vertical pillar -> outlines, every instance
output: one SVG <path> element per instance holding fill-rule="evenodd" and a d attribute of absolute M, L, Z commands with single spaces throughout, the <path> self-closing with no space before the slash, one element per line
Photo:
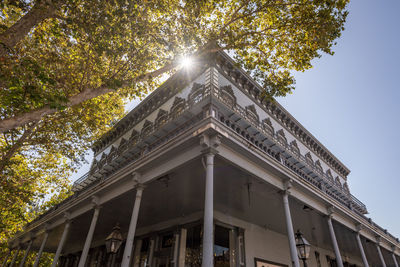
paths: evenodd
<path fill-rule="evenodd" d="M 62 233 L 61 239 L 59 243 L 53 260 L 51 267 L 56 267 L 57 264 L 65 242 L 70 228 L 70 222 L 71 221 L 67 220 L 65 225 L 64 228 L 63 235 Z"/>
<path fill-rule="evenodd" d="M 381 249 L 379 243 L 379 241 L 377 241 L 376 246 L 380 260 L 383 267 L 386 267 L 386 265 Z"/>
<path fill-rule="evenodd" d="M 187 234 L 187 229 L 185 228 L 181 228 L 180 237 L 179 255 L 178 266 L 181 267 L 185 267 L 186 246 Z M 151 266 L 150 264 L 149 266 Z"/>
<path fill-rule="evenodd" d="M 27 257 L 29 254 L 33 241 L 34 240 L 30 240 L 28 244 L 28 246 L 26 250 L 23 258 L 21 262 L 20 263 L 19 267 L 23 267 Z"/>
<path fill-rule="evenodd" d="M 15 253 L 9 266 L 10 267 L 11 267 L 15 264 L 17 256 L 19 253 L 20 248 L 19 245 Z"/>
<path fill-rule="evenodd" d="M 332 215 L 331 213 L 328 217 L 328 221 L 327 219 L 330 235 L 331 239 L 335 254 L 336 258 L 337 266 L 339 267 L 343 267 L 343 263 L 339 248 L 337 242 L 336 237 L 333 226 L 332 221 Z"/>
<path fill-rule="evenodd" d="M 393 248 L 392 255 L 391 253 L 392 257 L 395 267 L 399 267 L 396 257 L 394 252 L 395 248 Z"/>
<path fill-rule="evenodd" d="M 135 233 L 138 217 L 141 200 L 144 187 L 142 185 L 138 185 L 136 190 L 136 197 L 133 209 L 129 227 L 128 234 L 126 241 L 125 247 L 122 260 L 121 267 L 128 267 L 130 263 Z"/>
<path fill-rule="evenodd" d="M 11 249 L 9 249 L 7 254 L 2 264 L 2 267 L 5 267 L 7 263 L 7 261 L 11 253 Z"/>
<path fill-rule="evenodd" d="M 213 246 L 214 242 L 213 241 L 214 237 L 213 216 L 213 206 L 214 172 L 214 153 L 210 152 L 206 154 L 206 168 L 205 191 L 204 216 L 204 220 L 203 225 L 204 228 L 203 233 L 203 240 L 202 263 L 203 267 L 214 267 L 213 252 Z"/>
<path fill-rule="evenodd" d="M 362 259 L 364 266 L 365 267 L 369 267 L 369 266 L 364 250 L 364 248 L 363 248 L 360 236 L 360 234 L 358 231 L 356 234 L 356 237 L 358 245 Z"/>
<path fill-rule="evenodd" d="M 292 266 L 296 267 L 300 267 L 299 259 L 298 257 L 295 239 L 290 210 L 288 195 L 289 197 L 289 191 L 284 189 L 283 194 L 283 200 L 284 210 L 286 222 L 287 231 L 289 244 L 291 258 L 292 260 Z"/>
<path fill-rule="evenodd" d="M 180 237 L 179 233 L 175 233 L 174 238 L 174 243 L 173 260 L 173 267 L 178 267 L 179 261 L 178 262 L 179 249 L 179 245 Z"/>
<path fill-rule="evenodd" d="M 39 263 L 41 255 L 42 255 L 43 251 L 49 235 L 49 231 L 47 230 L 46 229 L 44 236 L 44 237 L 39 250 L 34 263 L 33 267 L 37 267 Z"/>
<path fill-rule="evenodd" d="M 92 240 L 94 232 L 97 222 L 99 214 L 100 208 L 97 204 L 94 209 L 94 211 L 92 219 L 90 226 L 85 242 L 80 259 L 78 267 L 84 267 L 85 265 L 88 254 Z"/>

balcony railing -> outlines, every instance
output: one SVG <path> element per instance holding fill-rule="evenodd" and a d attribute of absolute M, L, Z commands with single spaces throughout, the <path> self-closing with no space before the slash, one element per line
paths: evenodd
<path fill-rule="evenodd" d="M 221 115 L 218 119 L 230 128 L 236 133 L 252 144 L 265 154 L 271 157 L 282 165 L 294 172 L 298 176 L 317 187 L 324 192 L 340 202 L 350 209 L 355 211 L 360 214 L 366 214 L 367 210 L 366 206 L 349 192 L 345 192 L 343 188 L 339 186 L 323 172 L 316 168 L 315 164 L 310 164 L 302 154 L 294 154 L 287 142 L 283 143 L 282 138 L 278 138 L 276 132 L 272 135 L 266 131 L 261 125 L 260 121 L 255 121 L 254 116 L 248 119 L 248 113 L 246 109 L 235 103 L 222 94 L 220 90 L 213 90 L 212 92 L 213 96 L 219 99 L 225 106 L 233 111 L 250 125 L 258 132 L 256 137 L 256 135 L 248 131 L 248 127 L 244 128 L 237 124 L 237 123 L 225 118 Z M 308 169 L 310 173 L 305 173 L 300 167 L 296 167 L 297 163 Z M 272 146 L 266 146 L 266 140 L 274 144 L 275 149 L 269 148 Z M 296 162 L 291 162 L 281 156 L 286 155 Z"/>

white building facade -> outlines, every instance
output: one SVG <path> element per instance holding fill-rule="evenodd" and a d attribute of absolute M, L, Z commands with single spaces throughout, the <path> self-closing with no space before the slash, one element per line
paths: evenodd
<path fill-rule="evenodd" d="M 275 101 L 264 97 L 261 88 L 222 51 L 208 56 L 189 71 L 183 69 L 172 77 L 143 101 L 93 146 L 95 154 L 91 170 L 74 184 L 75 194 L 28 225 L 10 241 L 10 253 L 8 258 L 3 260 L 3 266 L 24 266 L 24 262 L 15 262 L 17 253 L 36 253 L 36 266 L 40 265 L 40 256 L 43 251 L 55 253 L 53 266 L 128 266 L 175 267 L 198 266 L 273 266 L 303 266 L 304 262 L 299 260 L 295 237 L 298 230 L 311 245 L 311 252 L 305 262 L 308 266 L 324 267 L 363 266 L 398 266 L 400 251 L 399 240 L 365 216 L 367 210 L 364 204 L 351 195 L 347 182 L 349 170 L 281 106 Z M 122 245 L 115 251 L 110 251 L 106 241 L 113 229 L 120 234 Z"/>

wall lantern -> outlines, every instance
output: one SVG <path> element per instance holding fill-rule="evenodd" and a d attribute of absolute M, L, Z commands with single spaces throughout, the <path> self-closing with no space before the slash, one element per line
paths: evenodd
<path fill-rule="evenodd" d="M 111 233 L 105 240 L 105 242 L 107 253 L 111 253 L 115 254 L 118 250 L 122 243 L 123 238 L 122 237 L 122 233 L 121 235 L 119 224 L 117 223 L 115 227 L 113 229 Z"/>
<path fill-rule="evenodd" d="M 311 246 L 309 242 L 303 237 L 302 233 L 298 230 L 296 234 L 296 246 L 298 253 L 298 257 L 303 261 L 304 267 L 307 267 L 306 260 L 309 258 Z"/>

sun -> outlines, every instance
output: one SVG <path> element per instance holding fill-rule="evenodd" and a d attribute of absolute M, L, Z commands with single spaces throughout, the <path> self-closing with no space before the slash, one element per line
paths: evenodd
<path fill-rule="evenodd" d="M 185 56 L 180 60 L 180 65 L 184 68 L 188 69 L 189 68 L 193 65 L 193 61 L 191 57 Z"/>

